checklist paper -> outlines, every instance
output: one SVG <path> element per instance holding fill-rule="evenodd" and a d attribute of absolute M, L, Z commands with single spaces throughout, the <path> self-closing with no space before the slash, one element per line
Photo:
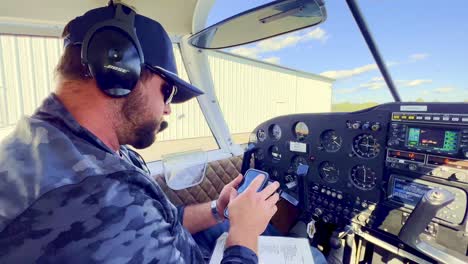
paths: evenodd
<path fill-rule="evenodd" d="M 314 263 L 311 252 L 311 249 L 307 239 L 303 238 L 277 237 L 271 236 L 260 236 L 258 245 L 259 249 L 259 264 L 312 264 Z M 223 233 L 218 239 L 209 264 L 220 264 L 223 257 L 224 248 L 227 237 L 227 233 Z"/>

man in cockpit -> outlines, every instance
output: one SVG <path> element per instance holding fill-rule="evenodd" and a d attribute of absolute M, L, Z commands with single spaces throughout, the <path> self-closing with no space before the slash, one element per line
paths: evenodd
<path fill-rule="evenodd" d="M 271 184 L 260 193 L 255 191 L 260 184 L 260 179 L 254 181 L 247 191 L 238 196 L 235 188 L 241 180 L 241 175 L 223 188 L 217 202 L 177 208 L 172 205 L 152 178 L 140 156 L 124 145 L 130 145 L 139 149 L 148 147 L 154 142 L 156 134 L 168 126 L 163 116 L 171 114 L 171 103 L 181 103 L 204 93 L 178 77 L 171 42 L 166 32 L 158 22 L 134 13 L 130 8 L 118 4 L 92 10 L 72 20 L 64 29 L 64 51 L 56 69 L 57 85 L 55 92 L 48 97 L 31 117 L 25 117 L 19 122 L 14 132 L 0 144 L 0 263 L 203 263 L 204 257 L 200 243 L 191 236 L 224 221 L 222 212 L 229 205 L 230 221 L 229 233 L 222 263 L 257 263 L 257 240 L 276 211 L 278 183 Z"/>

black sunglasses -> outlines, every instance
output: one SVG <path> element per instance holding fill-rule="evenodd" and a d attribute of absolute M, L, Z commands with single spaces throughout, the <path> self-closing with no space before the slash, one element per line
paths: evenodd
<path fill-rule="evenodd" d="M 163 77 L 164 83 L 162 86 L 162 93 L 164 98 L 164 102 L 166 105 L 171 103 L 174 96 L 177 91 L 177 87 L 166 81 Z"/>
<path fill-rule="evenodd" d="M 173 99 L 173 98 L 177 91 L 177 87 L 173 85 L 173 83 L 168 79 L 166 75 L 165 75 L 159 71 L 156 70 L 152 67 L 147 66 L 147 67 L 152 73 L 156 74 L 163 79 L 164 82 L 161 88 L 162 88 L 162 92 L 164 100 L 164 102 L 166 105 L 171 103 Z"/>

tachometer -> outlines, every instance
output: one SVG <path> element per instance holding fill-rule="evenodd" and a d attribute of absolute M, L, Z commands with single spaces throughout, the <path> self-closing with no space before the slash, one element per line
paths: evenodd
<path fill-rule="evenodd" d="M 375 158 L 380 152 L 380 145 L 377 140 L 377 139 L 372 136 L 373 135 L 365 134 L 361 134 L 354 138 L 353 144 L 353 148 L 355 152 L 359 157 L 366 158 Z"/>
<path fill-rule="evenodd" d="M 376 185 L 376 181 L 377 179 L 375 171 L 374 171 L 370 168 L 364 165 L 357 165 L 351 169 L 350 178 L 352 184 L 359 189 L 364 190 L 369 190 L 373 189 Z"/>
<path fill-rule="evenodd" d="M 325 151 L 330 152 L 337 152 L 341 147 L 342 143 L 342 139 L 341 137 L 337 135 L 335 130 L 325 130 L 321 135 L 321 144 Z"/>
<path fill-rule="evenodd" d="M 327 161 L 323 162 L 319 165 L 319 173 L 321 178 L 325 181 L 329 183 L 334 183 L 338 181 L 340 172 L 339 170 L 334 163 Z"/>

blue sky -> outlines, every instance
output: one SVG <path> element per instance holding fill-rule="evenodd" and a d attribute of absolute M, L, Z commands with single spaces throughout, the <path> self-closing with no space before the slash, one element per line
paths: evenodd
<path fill-rule="evenodd" d="M 468 100 L 468 29 L 468 0 L 453 0 L 441 2 L 434 0 L 361 0 L 358 1 L 383 56 L 388 65 L 393 78 L 404 101 L 409 101 L 421 98 L 427 101 L 461 101 Z M 229 51 L 242 55 L 279 64 L 288 67 L 331 77 L 337 79 L 334 85 L 333 94 L 334 102 L 388 102 L 393 100 L 358 29 L 344 0 L 325 0 L 329 18 L 319 26 L 261 42 L 230 49 Z M 272 0 L 217 0 L 208 20 L 208 24 L 213 24 L 230 16 L 253 7 L 270 2 Z"/>

